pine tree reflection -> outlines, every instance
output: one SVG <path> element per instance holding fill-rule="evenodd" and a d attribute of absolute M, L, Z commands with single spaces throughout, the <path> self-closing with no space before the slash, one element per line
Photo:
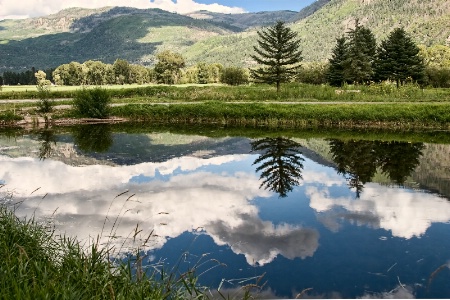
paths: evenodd
<path fill-rule="evenodd" d="M 260 186 L 270 190 L 279 194 L 279 197 L 286 197 L 288 192 L 292 191 L 294 186 L 299 184 L 299 179 L 302 179 L 303 159 L 300 155 L 300 144 L 289 139 L 279 137 L 277 138 L 266 138 L 255 141 L 251 143 L 252 148 L 252 152 L 262 152 L 262 154 L 255 160 L 254 165 L 260 165 L 256 168 L 256 172 L 261 172 L 260 178 L 262 182 Z"/>
<path fill-rule="evenodd" d="M 53 151 L 52 144 L 56 146 L 56 139 L 53 130 L 49 129 L 47 125 L 43 130 L 39 132 L 38 139 L 40 142 L 41 140 L 41 145 L 39 151 L 39 156 L 40 160 L 45 160 L 45 159 L 50 157 Z"/>
<path fill-rule="evenodd" d="M 336 140 L 330 140 L 330 149 L 338 169 L 338 173 L 342 174 L 346 177 L 349 187 L 356 190 L 356 197 L 359 198 L 365 184 L 372 180 L 378 168 L 394 182 L 399 185 L 403 185 L 407 178 L 419 163 L 419 159 L 425 146 L 421 143 L 394 142 L 368 141 L 358 141 L 352 140 L 348 141 Z"/>
<path fill-rule="evenodd" d="M 85 152 L 105 152 L 109 150 L 113 143 L 113 140 L 110 126 L 107 124 L 96 124 L 94 125 L 83 125 L 75 127 L 73 131 L 74 140 L 79 149 Z"/>

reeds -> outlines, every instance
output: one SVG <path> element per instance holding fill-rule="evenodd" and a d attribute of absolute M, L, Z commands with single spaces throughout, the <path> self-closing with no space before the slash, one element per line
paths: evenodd
<path fill-rule="evenodd" d="M 111 259 L 111 248 L 105 247 L 101 248 L 98 243 L 92 242 L 86 248 L 75 239 L 56 235 L 52 227 L 45 227 L 37 223 L 34 219 L 20 220 L 15 216 L 14 212 L 1 204 L 0 209 L 0 254 L 2 258 L 0 262 L 0 299 L 168 299 L 205 298 L 205 290 L 198 287 L 194 270 L 181 274 L 167 274 L 163 272 L 150 272 L 142 271 L 142 257 L 139 252 L 119 261 Z"/>

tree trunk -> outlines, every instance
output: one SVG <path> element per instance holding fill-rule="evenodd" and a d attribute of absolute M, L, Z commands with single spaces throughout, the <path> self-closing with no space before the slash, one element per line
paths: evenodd
<path fill-rule="evenodd" d="M 277 81 L 277 94 L 280 90 L 280 81 Z"/>

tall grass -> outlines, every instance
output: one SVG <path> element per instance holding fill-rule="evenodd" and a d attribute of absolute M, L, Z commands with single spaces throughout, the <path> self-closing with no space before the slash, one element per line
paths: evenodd
<path fill-rule="evenodd" d="M 318 85 L 295 83 L 282 85 L 281 90 L 278 94 L 273 86 L 265 85 L 225 86 L 210 85 L 202 86 L 137 86 L 133 85 L 125 87 L 114 86 L 107 89 L 111 96 L 119 101 L 132 101 L 136 100 L 154 102 L 206 101 L 210 100 L 225 101 L 269 101 L 354 101 L 383 102 L 390 101 L 403 102 L 407 101 L 418 102 L 441 102 L 450 101 L 450 89 L 431 88 L 423 89 L 418 86 L 410 84 L 397 89 L 393 83 L 388 82 L 366 86 L 345 86 L 341 88 L 337 88 L 326 85 Z M 6 91 L 0 92 L 0 99 L 39 99 L 37 91 L 26 91 Z M 74 98 L 78 90 L 73 89 L 57 89 L 50 92 L 49 98 Z"/>
<path fill-rule="evenodd" d="M 33 219 L 19 220 L 12 211 L 4 205 L 0 205 L 0 268 L 0 299 L 168 299 L 205 298 L 206 290 L 198 287 L 193 269 L 182 274 L 151 273 L 139 271 L 140 262 L 142 258 L 139 254 L 128 256 L 126 260 L 118 262 L 112 259 L 112 248 L 102 248 L 94 241 L 85 247 L 75 239 L 57 236 L 52 228 L 39 224 Z"/>
<path fill-rule="evenodd" d="M 356 127 L 360 126 L 392 128 L 397 127 L 448 128 L 450 121 L 450 104 L 444 104 L 407 103 L 397 104 L 331 104 L 327 105 L 293 104 L 289 105 L 279 104 L 244 103 L 226 103 L 213 101 L 209 102 L 194 104 L 164 105 L 129 105 L 112 108 L 114 115 L 142 121 L 170 123 L 184 123 L 207 124 L 216 123 L 224 125 L 261 125 L 275 127 L 279 126 L 290 127 L 300 127 L 309 125 L 318 126 L 331 126 Z"/>

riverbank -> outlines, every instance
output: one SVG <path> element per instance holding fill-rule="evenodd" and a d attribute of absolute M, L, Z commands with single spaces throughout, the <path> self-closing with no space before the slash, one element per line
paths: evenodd
<path fill-rule="evenodd" d="M 264 85 L 232 87 L 224 86 L 188 86 L 184 87 L 170 86 L 129 86 L 121 89 L 111 87 L 107 90 L 111 97 L 110 118 L 99 122 L 135 121 L 153 123 L 173 123 L 239 125 L 278 127 L 333 126 L 349 128 L 399 128 L 450 129 L 450 89 L 421 89 L 415 86 L 404 86 L 399 89 L 385 84 L 366 86 L 347 86 L 341 89 L 328 86 L 318 86 L 299 84 L 286 84 L 280 93 L 276 93 L 273 87 Z M 81 118 L 72 111 L 72 98 L 77 92 L 76 88 L 65 89 L 51 91 L 49 98 L 54 99 L 55 109 L 51 114 L 41 115 L 35 107 L 38 100 L 19 100 L 14 97 L 36 97 L 33 91 L 18 92 L 12 91 L 4 91 L 0 93 L 1 98 L 12 98 L 8 100 L 0 100 L 0 123 L 5 126 L 33 126 L 45 124 L 77 124 L 100 121 Z"/>

